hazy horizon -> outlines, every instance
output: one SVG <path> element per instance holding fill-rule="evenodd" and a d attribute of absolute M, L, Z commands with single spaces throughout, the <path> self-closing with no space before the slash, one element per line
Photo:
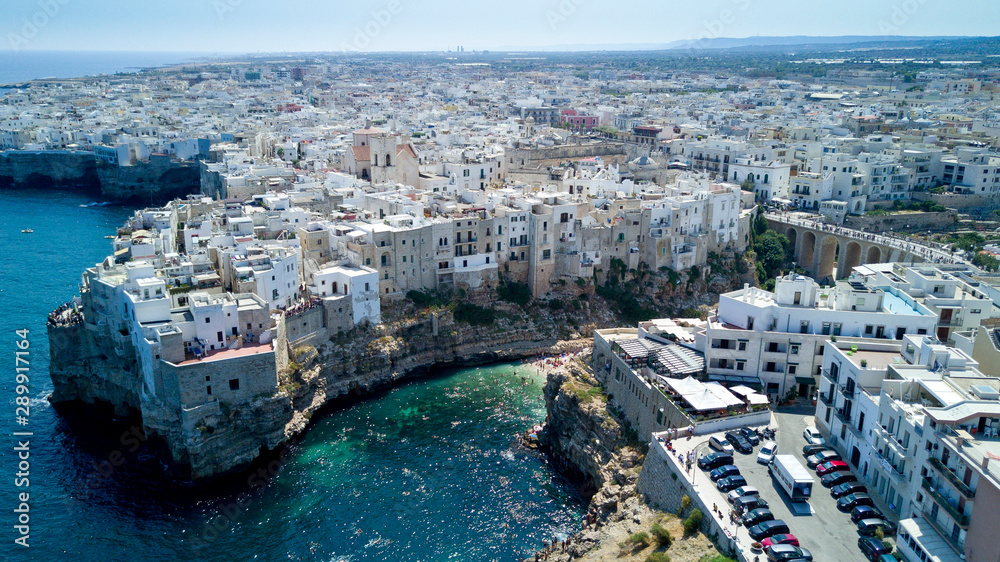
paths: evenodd
<path fill-rule="evenodd" d="M 445 0 L 418 4 L 410 0 L 359 0 L 350 4 L 350 10 L 318 0 L 299 0 L 278 5 L 251 0 L 179 0 L 169 3 L 147 4 L 121 0 L 86 3 L 63 0 L 8 0 L 4 5 L 3 40 L 0 50 L 152 52 L 243 54 L 331 52 L 418 52 L 496 50 L 557 50 L 575 47 L 664 45 L 678 41 L 779 36 L 995 36 L 1000 28 L 1000 14 L 975 0 L 940 1 L 910 0 L 875 5 L 859 0 L 806 5 L 790 0 L 718 0 L 687 4 L 668 2 L 652 5 L 641 1 L 559 0 L 543 1 L 511 0 L 501 5 Z"/>

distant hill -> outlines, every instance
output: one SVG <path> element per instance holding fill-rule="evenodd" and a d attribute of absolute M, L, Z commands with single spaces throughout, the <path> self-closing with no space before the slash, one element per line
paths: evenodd
<path fill-rule="evenodd" d="M 879 45 L 934 41 L 947 41 L 981 39 L 977 37 L 953 36 L 874 36 L 854 35 L 830 36 L 801 36 L 757 36 L 741 38 L 729 38 L 725 37 L 713 38 L 680 40 L 667 43 L 627 43 L 605 44 L 568 44 L 528 47 L 502 47 L 494 50 L 501 52 L 540 52 L 621 51 L 654 51 L 698 49 L 723 50 L 728 49 L 778 48 L 804 46 L 825 47 L 839 45 L 856 47 L 860 44 Z"/>
<path fill-rule="evenodd" d="M 752 47 L 775 47 L 809 45 L 842 45 L 864 43 L 889 43 L 965 39 L 965 37 L 945 36 L 879 36 L 846 35 L 842 36 L 758 36 L 742 38 L 709 38 L 697 40 L 682 40 L 669 43 L 661 48 L 670 50 L 696 48 L 709 49 L 728 49 Z"/>

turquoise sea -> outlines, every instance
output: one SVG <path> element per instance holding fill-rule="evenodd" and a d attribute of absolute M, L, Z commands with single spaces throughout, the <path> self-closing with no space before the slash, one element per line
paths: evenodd
<path fill-rule="evenodd" d="M 31 345 L 30 480 L 30 548 L 14 546 L 16 494 L 26 489 L 13 486 L 16 462 L 12 432 L 25 429 L 14 424 L 14 382 L 11 368 L 0 380 L 6 412 L 0 415 L 6 437 L 0 445 L 0 509 L 4 531 L 0 560 L 516 560 L 531 553 L 545 541 L 579 530 L 584 504 L 573 485 L 562 478 L 542 456 L 518 445 L 517 434 L 545 418 L 541 378 L 518 364 L 444 371 L 355 403 L 328 408 L 273 467 L 274 477 L 250 479 L 246 474 L 196 488 L 162 478 L 161 459 L 146 447 L 123 447 L 119 437 L 131 427 L 126 419 L 112 424 L 92 415 L 57 416 L 44 398 L 51 390 L 44 323 L 47 312 L 76 293 L 82 270 L 104 258 L 111 246 L 106 238 L 132 211 L 118 206 L 88 206 L 89 199 L 67 193 L 0 190 L 0 307 L 0 353 L 13 366 L 17 329 L 29 328 Z M 108 459 L 122 454 L 121 465 L 109 470 Z"/>

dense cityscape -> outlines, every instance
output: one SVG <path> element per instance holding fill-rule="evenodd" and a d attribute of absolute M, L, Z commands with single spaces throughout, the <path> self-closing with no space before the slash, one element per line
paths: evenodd
<path fill-rule="evenodd" d="M 1000 560 L 991 516 L 1000 508 L 1000 73 L 991 40 L 916 46 L 903 57 L 882 43 L 866 49 L 747 50 L 721 55 L 466 52 L 423 54 L 278 55 L 204 60 L 129 73 L 20 82 L 0 92 L 0 189 L 82 190 L 100 204 L 129 205 L 129 218 L 106 237 L 107 256 L 86 268 L 47 318 L 53 406 L 110 405 L 113 416 L 135 418 L 172 480 L 205 483 L 248 473 L 300 440 L 328 401 L 361 398 L 436 369 L 504 362 L 544 375 L 545 420 L 526 426 L 521 448 L 538 448 L 586 483 L 588 504 L 580 525 L 518 554 L 518 560 L 811 560 Z M 25 223 L 25 238 L 56 234 Z M 678 550 L 700 539 L 697 555 Z"/>

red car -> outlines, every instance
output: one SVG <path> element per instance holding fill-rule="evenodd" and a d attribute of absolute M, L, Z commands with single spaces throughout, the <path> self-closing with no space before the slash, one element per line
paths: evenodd
<path fill-rule="evenodd" d="M 816 468 L 817 474 L 821 477 L 832 472 L 849 470 L 849 466 L 846 462 L 839 460 L 834 461 L 829 461 L 821 464 Z"/>
<path fill-rule="evenodd" d="M 769 550 L 771 546 L 779 544 L 785 544 L 795 546 L 799 546 L 799 541 L 793 534 L 778 534 L 760 541 L 765 552 Z"/>

